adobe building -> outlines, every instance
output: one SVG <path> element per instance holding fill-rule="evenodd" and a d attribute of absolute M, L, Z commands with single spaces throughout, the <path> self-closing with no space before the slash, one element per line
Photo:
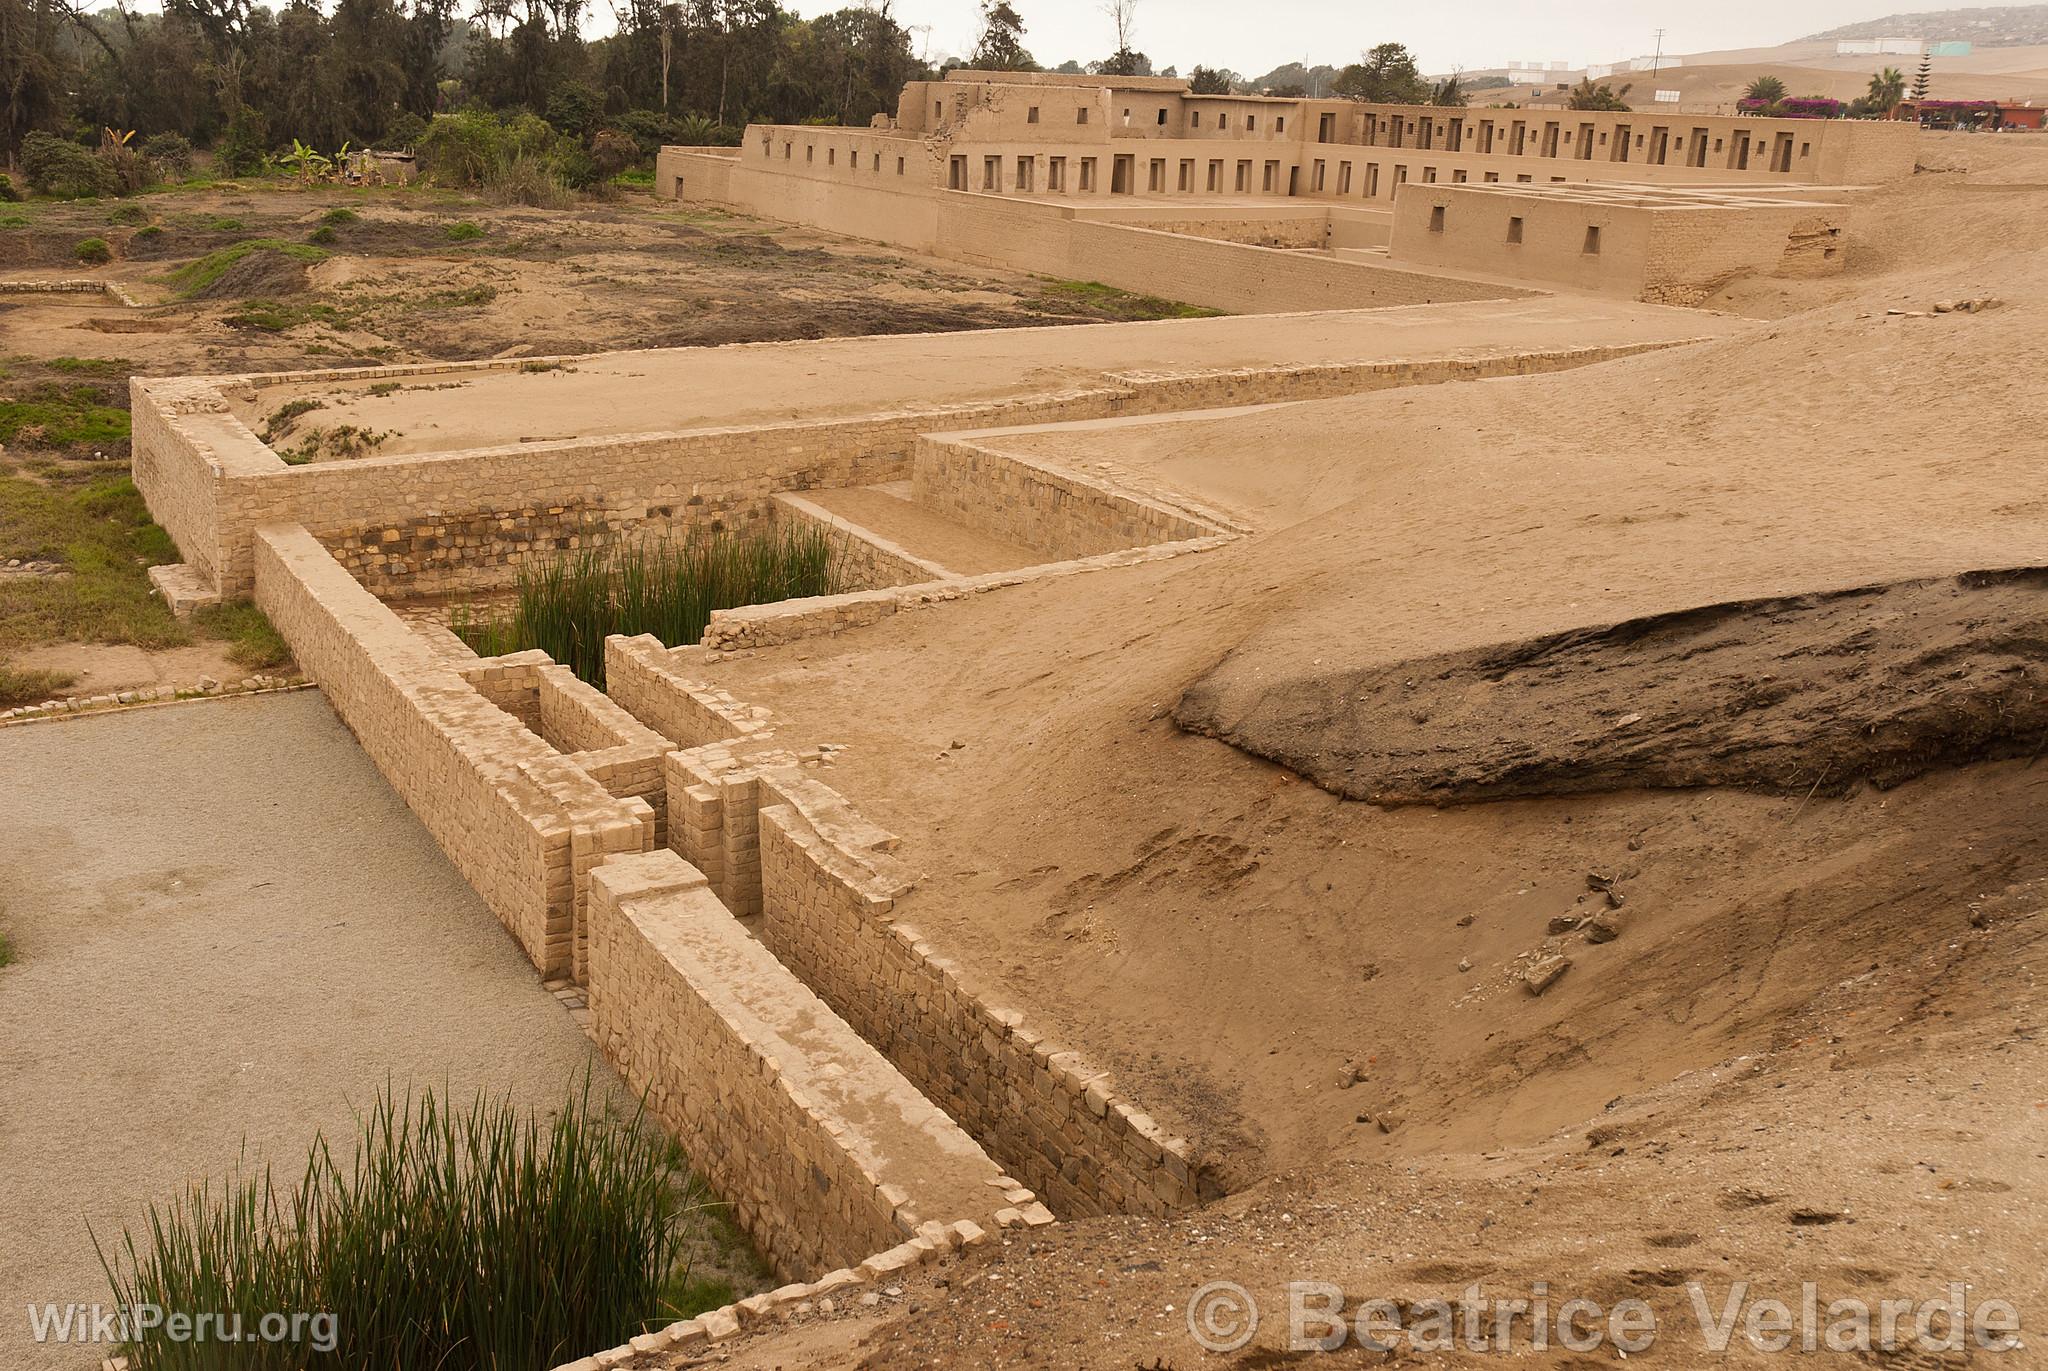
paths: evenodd
<path fill-rule="evenodd" d="M 871 128 L 749 125 L 739 149 L 664 148 L 656 178 L 663 193 L 981 264 L 1094 281 L 1239 312 L 1252 307 L 1229 273 L 1253 273 L 1265 308 L 1363 307 L 1460 299 L 1455 272 L 1662 301 L 1694 302 L 1731 274 L 1753 270 L 1838 268 L 1846 210 L 1829 202 L 1832 189 L 1898 180 L 1913 171 L 1915 129 L 1891 122 L 1384 105 L 1243 95 L 1197 96 L 1178 78 L 1113 78 L 956 70 L 941 80 L 906 85 L 895 117 L 878 116 Z M 1425 237 L 1399 229 L 1413 199 L 1426 235 L 1431 211 L 1450 209 L 1437 187 L 1521 187 L 1524 230 L 1633 246 L 1626 252 L 1585 253 L 1567 266 L 1500 240 L 1482 250 L 1466 232 Z M 1263 249 L 1274 256 L 1221 260 L 1188 239 Z M 1745 225 L 1726 241 L 1694 235 L 1680 225 Z M 1141 239 L 1143 232 L 1178 235 L 1177 247 Z M 1605 186 L 1606 196 L 1548 189 Z M 1706 254 L 1688 266 L 1689 243 Z"/>

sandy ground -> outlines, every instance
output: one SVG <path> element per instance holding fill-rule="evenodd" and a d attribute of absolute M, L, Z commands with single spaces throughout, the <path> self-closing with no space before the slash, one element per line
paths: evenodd
<path fill-rule="evenodd" d="M 901 910 L 943 950 L 1203 1145 L 1239 1193 L 1221 1212 L 1151 1229 L 1081 1224 L 1032 1261 L 1035 1305 L 949 1288 L 876 1330 L 871 1366 L 979 1364 L 1013 1356 L 1021 1327 L 1045 1365 L 1194 1365 L 1187 1340 L 1126 1343 L 1129 1308 L 1079 1303 L 1156 1260 L 1177 1277 L 1146 1288 L 1164 1335 L 1198 1271 L 1253 1282 L 1355 1271 L 1459 1286 L 1483 1272 L 1681 1299 L 1687 1271 L 1824 1282 L 1875 1294 L 1950 1277 L 2006 1286 L 2038 1321 L 2047 1146 L 2038 1080 L 2048 771 L 2020 760 L 1942 768 L 1890 790 L 1811 798 L 1720 789 L 1627 790 L 1425 810 L 1386 810 L 1334 798 L 1281 768 L 1175 726 L 1170 712 L 1197 685 L 1235 727 L 1314 733 L 1287 705 L 1302 686 L 1421 657 L 1729 599 L 2048 562 L 2033 355 L 2048 311 L 2048 243 L 2026 148 L 1931 139 L 1929 155 L 1969 163 L 1982 146 L 2005 190 L 1937 172 L 1875 197 L 1842 278 L 1754 284 L 1768 328 L 1571 373 L 1374 394 L 1170 425 L 1085 426 L 1016 439 L 1031 449 L 1169 484 L 1244 516 L 1259 533 L 1215 554 L 1014 589 L 820 640 L 707 664 L 719 683 L 786 716 L 799 736 L 846 743 L 833 781 L 928 874 Z M 1605 882 L 1625 896 L 1621 936 L 1599 944 L 1561 925 L 1602 906 Z M 1526 992 L 1523 972 L 1552 954 L 1572 965 L 1540 998 Z M 1327 1208 L 1317 1244 L 1294 1239 L 1306 1197 Z M 1982 313 L 1932 313 L 1959 297 L 2000 301 Z"/>
<path fill-rule="evenodd" d="M 374 380 L 267 385 L 231 406 L 260 433 L 284 405 L 318 400 L 321 407 L 281 430 L 286 441 L 306 428 L 351 425 L 387 434 L 376 455 L 452 450 L 503 443 L 845 416 L 1101 385 L 1110 372 L 1226 369 L 1246 366 L 1498 355 L 1537 349 L 1665 341 L 1730 332 L 1730 321 L 1694 311 L 1575 297 L 1536 298 L 1362 311 L 1161 321 L 735 346 L 706 352 L 638 351 L 583 358 L 551 372 L 505 370 L 460 377 L 434 376 L 397 390 Z"/>
<path fill-rule="evenodd" d="M 585 1037 L 318 695 L 307 693 L 170 706 L 0 732 L 0 923 L 18 958 L 0 973 L 0 1346 L 0 1362 L 13 1369 L 94 1367 L 93 1348 L 33 1345 L 23 1317 L 27 1303 L 103 1300 L 106 1289 L 86 1227 L 113 1238 L 149 1203 L 233 1167 L 243 1142 L 293 1175 L 316 1130 L 347 1138 L 353 1113 L 388 1081 L 472 1092 L 482 1086 L 545 1109 L 595 1060 Z"/>

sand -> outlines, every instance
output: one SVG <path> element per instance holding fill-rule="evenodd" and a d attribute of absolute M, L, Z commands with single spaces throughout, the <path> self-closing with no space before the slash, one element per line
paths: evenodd
<path fill-rule="evenodd" d="M 23 1316 L 29 1302 L 94 1302 L 107 1294 L 86 1225 L 113 1239 L 147 1204 L 232 1167 L 243 1143 L 294 1176 L 316 1129 L 346 1139 L 353 1114 L 388 1081 L 471 1093 L 484 1086 L 537 1108 L 554 1104 L 587 1067 L 603 1089 L 613 1079 L 568 1013 L 545 991 L 512 941 L 387 785 L 316 692 L 176 705 L 0 731 L 0 923 L 18 958 L 0 973 L 0 1363 L 12 1368 L 90 1368 L 110 1349 L 34 1345 Z"/>

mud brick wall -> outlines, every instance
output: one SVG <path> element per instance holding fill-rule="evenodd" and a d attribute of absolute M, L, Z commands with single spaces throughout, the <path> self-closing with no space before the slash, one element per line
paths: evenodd
<path fill-rule="evenodd" d="M 1205 1198 L 1186 1141 L 1168 1136 L 1147 1116 L 1116 1097 L 1106 1075 L 1026 1029 L 1021 1013 L 997 1007 L 894 914 L 895 901 L 907 890 L 907 872 L 877 847 L 877 830 L 849 815 L 829 789 L 801 777 L 778 776 L 760 783 L 784 800 L 758 812 L 763 909 L 762 942 L 1062 1218 L 1112 1213 L 1164 1214 L 1192 1207 Z"/>
<path fill-rule="evenodd" d="M 650 633 L 636 636 L 611 635 L 605 643 L 607 695 L 636 718 L 682 749 L 767 734 L 773 728 L 772 717 L 767 709 L 742 703 L 724 691 L 688 675 L 677 665 L 678 650 L 668 648 Z"/>
<path fill-rule="evenodd" d="M 782 494 L 773 501 L 778 526 L 821 529 L 832 539 L 834 569 L 839 591 L 886 588 L 944 578 L 948 573 L 942 566 L 920 559 L 905 549 L 798 496 Z"/>
<path fill-rule="evenodd" d="M 616 859 L 594 872 L 591 889 L 592 940 L 588 999 L 599 1046 L 675 1136 L 783 1280 L 807 1280 L 902 1241 L 927 1221 L 988 1220 L 1009 1205 L 1031 1202 L 982 1150 L 739 925 L 693 868 L 670 852 Z"/>
<path fill-rule="evenodd" d="M 970 528 L 1045 552 L 1049 560 L 1070 560 L 1133 547 L 1204 537 L 1217 530 L 1154 502 L 1111 490 L 1094 482 L 960 441 L 925 439 L 918 444 L 913 469 L 914 500 L 943 511 Z"/>
<path fill-rule="evenodd" d="M 643 851 L 654 843 L 654 815 L 646 801 L 616 799 L 569 760 L 474 688 L 339 566 L 303 527 L 267 527 L 256 536 L 256 599 L 372 760 L 533 961 L 546 975 L 571 972 L 584 887 L 589 870 L 609 854 Z"/>

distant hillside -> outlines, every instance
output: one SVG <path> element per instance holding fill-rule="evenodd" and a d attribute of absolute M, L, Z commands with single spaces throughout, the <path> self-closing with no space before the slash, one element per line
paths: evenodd
<path fill-rule="evenodd" d="M 1975 7 L 1926 12 L 1908 12 L 1843 26 L 1810 35 L 1802 41 L 1910 37 L 1933 41 L 1965 40 L 1981 46 L 2006 46 L 2048 43 L 2048 3 L 2007 7 Z"/>

